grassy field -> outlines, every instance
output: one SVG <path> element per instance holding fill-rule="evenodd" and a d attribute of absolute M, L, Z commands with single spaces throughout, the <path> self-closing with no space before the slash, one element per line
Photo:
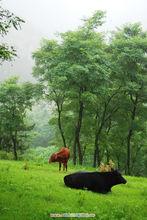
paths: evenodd
<path fill-rule="evenodd" d="M 67 174 L 79 170 L 79 167 L 75 169 L 70 167 L 68 173 L 58 171 L 58 164 L 44 165 L 30 163 L 28 164 L 29 170 L 24 170 L 24 162 L 17 162 L 0 160 L 0 220 L 39 220 L 56 219 L 48 217 L 50 213 L 95 213 L 96 217 L 90 219 L 105 220 L 147 220 L 147 178 L 131 177 L 126 177 L 128 183 L 125 185 L 120 185 L 113 187 L 112 192 L 106 195 L 86 191 L 71 189 L 64 186 L 63 177 Z M 63 219 L 62 217 L 57 219 Z M 66 219 L 72 219 L 71 217 Z"/>

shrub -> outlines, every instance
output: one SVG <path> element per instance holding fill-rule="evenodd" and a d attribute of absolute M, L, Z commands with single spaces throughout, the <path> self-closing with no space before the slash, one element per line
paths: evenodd
<path fill-rule="evenodd" d="M 27 149 L 23 155 L 22 154 L 21 160 L 32 161 L 39 163 L 47 163 L 48 159 L 51 155 L 53 153 L 57 151 L 58 150 L 57 147 L 53 146 L 49 146 L 51 147 L 41 147 L 31 148 Z"/>
<path fill-rule="evenodd" d="M 13 153 L 11 152 L 2 151 L 1 149 L 0 154 L 0 159 L 9 160 L 13 160 L 14 158 Z"/>
<path fill-rule="evenodd" d="M 115 165 L 113 161 L 111 160 L 109 160 L 108 164 L 101 163 L 99 169 L 100 172 L 110 172 L 114 170 L 115 169 Z"/>

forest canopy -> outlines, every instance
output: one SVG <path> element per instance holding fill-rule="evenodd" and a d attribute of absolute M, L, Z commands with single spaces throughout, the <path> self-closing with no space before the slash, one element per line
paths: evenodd
<path fill-rule="evenodd" d="M 145 154 L 147 142 L 146 135 L 146 131 L 147 125 L 146 120 L 147 84 L 147 34 L 139 23 L 125 25 L 112 33 L 110 38 L 98 30 L 103 23 L 105 13 L 101 11 L 97 11 L 91 18 L 84 20 L 84 24 L 76 30 L 59 34 L 59 40 L 44 40 L 40 48 L 32 54 L 35 61 L 35 65 L 33 71 L 33 75 L 44 84 L 46 98 L 49 102 L 53 102 L 56 107 L 56 113 L 52 116 L 56 118 L 55 124 L 58 124 L 57 134 L 59 138 L 59 142 L 71 147 L 73 156 L 73 163 L 85 164 L 90 162 L 95 168 L 103 160 L 109 161 L 109 159 L 113 159 L 117 164 L 118 168 L 122 169 L 128 174 L 135 173 L 140 174 L 145 172 L 147 160 Z"/>

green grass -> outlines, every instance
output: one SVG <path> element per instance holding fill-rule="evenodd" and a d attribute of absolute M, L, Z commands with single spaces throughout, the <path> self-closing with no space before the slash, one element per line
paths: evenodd
<path fill-rule="evenodd" d="M 49 217 L 49 213 L 79 213 L 83 212 L 96 214 L 96 218 L 92 218 L 90 219 L 105 220 L 147 220 L 147 178 L 133 177 L 126 177 L 128 183 L 125 185 L 119 185 L 112 188 L 112 192 L 105 195 L 86 191 L 71 189 L 64 186 L 63 177 L 67 174 L 80 169 L 78 168 L 74 169 L 70 165 L 68 173 L 61 171 L 59 174 L 58 168 L 58 164 L 44 165 L 28 163 L 29 169 L 24 171 L 24 162 L 17 162 L 0 160 L 0 220 L 39 220 L 56 219 Z M 63 219 L 62 217 L 57 219 Z"/>

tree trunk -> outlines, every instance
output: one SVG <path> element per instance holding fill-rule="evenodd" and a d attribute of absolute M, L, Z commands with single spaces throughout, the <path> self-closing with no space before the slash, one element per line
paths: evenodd
<path fill-rule="evenodd" d="M 76 163 L 76 154 L 75 156 L 76 150 L 76 146 L 78 150 L 79 164 L 82 165 L 83 161 L 82 148 L 80 142 L 80 134 L 82 123 L 83 116 L 84 106 L 83 102 L 81 100 L 81 92 L 80 90 L 79 99 L 79 111 L 77 123 L 75 127 L 75 137 L 73 149 L 73 154 L 74 152 L 73 158 L 74 166 Z"/>
<path fill-rule="evenodd" d="M 128 135 L 127 138 L 127 174 L 130 175 L 131 173 L 130 168 L 131 154 L 131 148 L 130 150 L 131 146 L 131 138 L 133 133 L 132 129 L 129 129 Z"/>
<path fill-rule="evenodd" d="M 76 150 L 77 150 L 76 142 L 76 138 L 75 138 L 73 146 L 73 164 L 76 165 L 77 159 L 77 154 Z"/>
<path fill-rule="evenodd" d="M 17 152 L 17 132 L 15 132 L 15 136 L 12 135 L 13 148 L 14 158 L 16 161 L 18 159 Z"/>
<path fill-rule="evenodd" d="M 127 165 L 126 174 L 130 175 L 131 173 L 130 165 L 131 163 L 131 141 L 133 133 L 133 123 L 135 119 L 136 115 L 136 112 L 138 100 L 138 94 L 136 94 L 135 99 L 134 101 L 132 96 L 130 96 L 131 98 L 131 100 L 133 104 L 133 108 L 131 112 L 131 125 L 128 131 L 127 140 Z"/>
<path fill-rule="evenodd" d="M 58 115 L 58 125 L 60 133 L 62 138 L 64 148 L 65 146 L 66 148 L 66 142 L 63 130 L 61 120 L 61 116 L 62 106 L 62 104 L 60 108 L 58 101 L 57 103 Z"/>
<path fill-rule="evenodd" d="M 102 129 L 104 125 L 105 114 L 106 108 L 103 113 L 102 120 L 100 125 L 99 127 L 98 114 L 97 112 L 96 118 L 97 126 L 96 124 L 97 128 L 95 135 L 95 145 L 94 154 L 93 167 L 96 167 L 98 165 L 99 167 L 100 163 L 100 154 L 99 141 L 99 137 L 101 133 Z"/>
<path fill-rule="evenodd" d="M 94 154 L 93 167 L 96 167 L 98 165 L 99 166 L 100 165 L 100 161 L 99 148 L 99 142 L 98 144 L 99 140 L 99 132 L 96 132 L 95 139 L 95 147 Z"/>
<path fill-rule="evenodd" d="M 118 95 L 118 92 L 120 88 L 119 88 L 106 100 L 108 101 L 104 102 L 104 106 L 100 122 L 99 119 L 99 109 L 97 109 L 96 116 L 96 126 L 95 143 L 94 153 L 93 166 L 95 167 L 100 165 L 100 152 L 99 141 L 101 133 L 102 130 L 106 122 L 111 119 L 112 115 L 118 110 L 118 106 L 114 106 L 109 113 L 108 111 L 107 113 L 107 109 L 113 98 L 117 93 Z M 110 128 L 111 128 L 111 122 L 110 124 Z M 108 133 L 109 131 L 110 129 L 108 129 Z"/>
<path fill-rule="evenodd" d="M 106 157 L 107 163 L 109 163 L 110 157 L 109 151 L 107 147 L 106 150 Z"/>
<path fill-rule="evenodd" d="M 77 142 L 78 146 L 78 150 L 79 160 L 79 164 L 82 165 L 83 163 L 83 156 L 80 142 L 80 138 L 79 136 Z"/>
<path fill-rule="evenodd" d="M 121 158 L 117 157 L 117 165 L 118 171 L 120 168 L 120 159 Z"/>

